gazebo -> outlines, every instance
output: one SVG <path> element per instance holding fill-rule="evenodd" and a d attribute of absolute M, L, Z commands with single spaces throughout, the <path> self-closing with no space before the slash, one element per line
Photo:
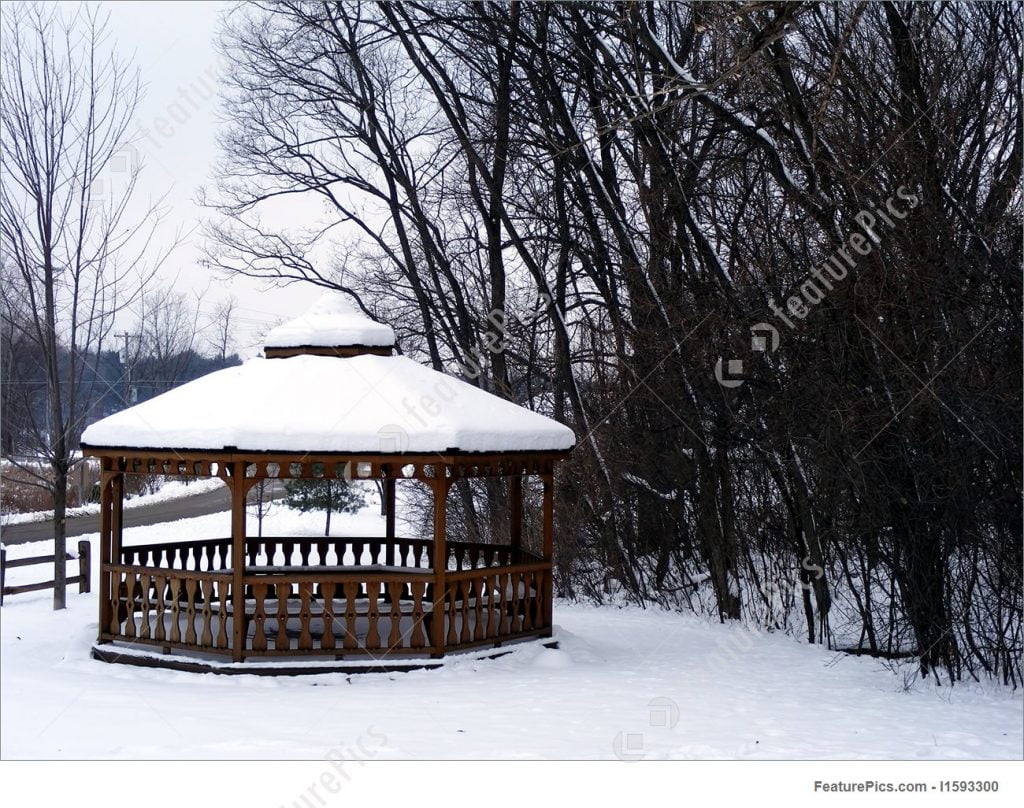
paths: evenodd
<path fill-rule="evenodd" d="M 450 652 L 492 647 L 523 639 L 552 636 L 553 477 L 556 463 L 574 446 L 574 432 L 555 421 L 394 353 L 394 330 L 367 317 L 335 292 L 320 299 L 307 313 L 269 332 L 263 357 L 213 373 L 92 424 L 82 435 L 83 452 L 101 461 L 99 632 L 93 655 L 101 659 L 199 669 L 218 667 L 253 670 L 243 661 L 291 657 L 292 666 L 270 665 L 269 670 L 294 672 L 342 659 L 438 658 Z M 337 479 L 380 482 L 384 503 L 384 535 L 373 537 L 246 536 L 246 495 L 255 484 L 271 479 Z M 124 478 L 130 474 L 221 478 L 231 491 L 231 535 L 125 546 L 123 539 Z M 446 517 L 449 492 L 460 479 L 508 477 L 508 544 L 495 544 L 448 537 Z M 429 487 L 433 497 L 433 536 L 396 535 L 396 485 L 409 480 Z M 527 476 L 542 481 L 542 545 L 529 550 L 523 543 L 523 487 Z"/>

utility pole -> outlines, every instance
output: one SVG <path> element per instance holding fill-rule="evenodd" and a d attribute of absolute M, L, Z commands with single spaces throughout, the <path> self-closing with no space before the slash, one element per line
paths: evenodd
<path fill-rule="evenodd" d="M 123 399 L 126 407 L 131 405 L 131 396 L 132 364 L 130 359 L 129 346 L 130 334 L 125 330 L 121 336 L 124 341 L 124 345 L 122 357 L 122 364 L 125 369 L 124 375 L 125 381 L 125 392 Z"/>

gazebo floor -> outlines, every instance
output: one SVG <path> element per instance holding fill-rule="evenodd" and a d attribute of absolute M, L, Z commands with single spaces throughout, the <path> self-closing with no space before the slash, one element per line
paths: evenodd
<path fill-rule="evenodd" d="M 90 653 L 94 659 L 107 663 L 190 672 L 229 675 L 285 676 L 331 674 L 401 673 L 422 670 L 439 669 L 457 662 L 497 659 L 533 645 L 556 650 L 560 646 L 557 637 L 526 637 L 512 640 L 495 642 L 495 647 L 448 651 L 442 659 L 425 656 L 398 659 L 390 657 L 356 659 L 341 661 L 336 658 L 319 657 L 279 659 L 272 658 L 252 659 L 240 663 L 228 661 L 221 656 L 197 652 L 166 654 L 129 644 L 113 643 L 94 644 Z"/>

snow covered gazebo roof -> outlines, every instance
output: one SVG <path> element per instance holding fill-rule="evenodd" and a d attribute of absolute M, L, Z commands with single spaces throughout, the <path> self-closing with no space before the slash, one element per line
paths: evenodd
<path fill-rule="evenodd" d="M 307 313 L 270 331 L 265 344 L 266 358 L 251 359 L 240 366 L 217 371 L 90 425 L 82 435 L 82 448 L 95 455 L 104 450 L 161 450 L 246 453 L 391 454 L 433 454 L 566 452 L 575 444 L 574 432 L 562 424 L 392 352 L 394 330 L 365 316 L 335 292 L 320 299 Z"/>

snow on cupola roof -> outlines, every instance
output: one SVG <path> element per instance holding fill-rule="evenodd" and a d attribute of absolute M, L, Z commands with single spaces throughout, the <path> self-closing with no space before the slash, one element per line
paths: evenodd
<path fill-rule="evenodd" d="M 330 292 L 323 295 L 303 314 L 276 327 L 267 334 L 264 345 L 268 357 L 275 356 L 293 355 L 301 348 L 339 349 L 344 352 L 353 353 L 352 349 L 364 348 L 387 349 L 387 355 L 395 344 L 395 335 L 391 326 L 377 322 L 367 316 L 340 292 Z M 386 353 L 375 349 L 374 353 Z"/>

